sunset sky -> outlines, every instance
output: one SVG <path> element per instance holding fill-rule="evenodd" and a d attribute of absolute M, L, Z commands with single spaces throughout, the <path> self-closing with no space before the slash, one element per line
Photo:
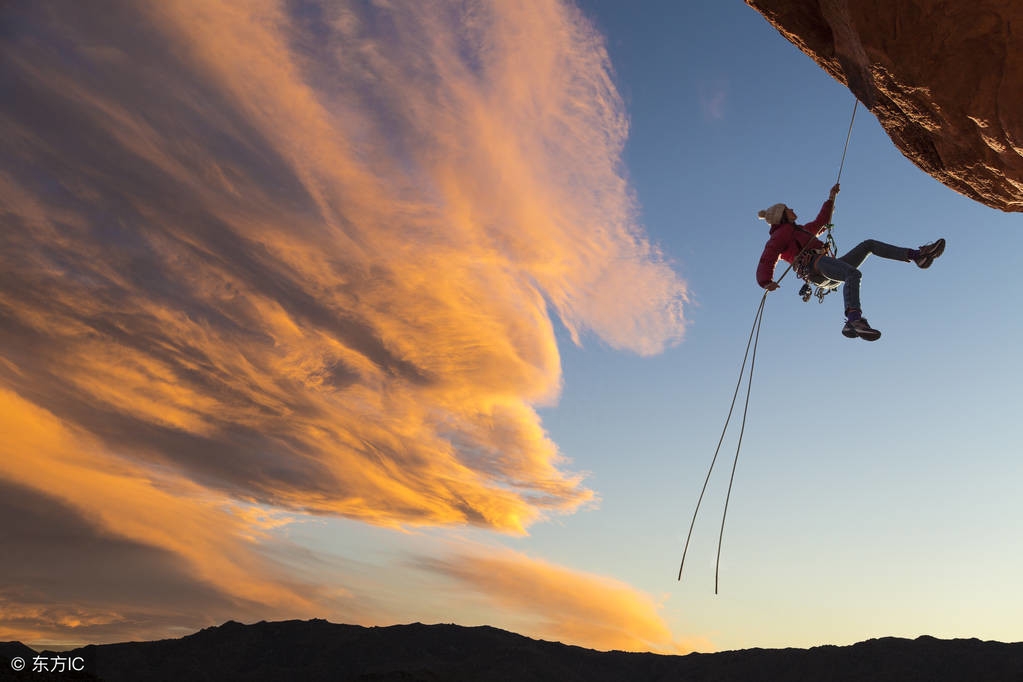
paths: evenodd
<path fill-rule="evenodd" d="M 740 0 L 529 0 L 244 0 L 163 0 L 92 3 L 16 0 L 0 7 L 0 636 L 43 647 L 176 637 L 225 622 L 308 618 L 374 626 L 414 622 L 486 625 L 587 647 L 673 653 L 848 643 L 884 636 L 1023 640 L 1023 464 L 1017 276 L 1023 242 L 1018 217 L 986 208 L 937 183 L 901 155 L 868 111 L 857 114 L 834 219 L 840 251 L 868 237 L 913 247 L 945 236 L 948 249 L 930 270 L 873 258 L 863 264 L 863 312 L 884 335 L 877 344 L 843 338 L 841 295 L 803 304 L 792 276 L 767 300 L 749 411 L 722 554 L 720 594 L 714 595 L 714 559 L 735 437 L 727 439 L 695 530 L 683 581 L 675 581 L 685 535 L 730 402 L 759 297 L 753 271 L 768 233 L 756 210 L 784 201 L 810 221 L 835 181 L 854 99 Z"/>

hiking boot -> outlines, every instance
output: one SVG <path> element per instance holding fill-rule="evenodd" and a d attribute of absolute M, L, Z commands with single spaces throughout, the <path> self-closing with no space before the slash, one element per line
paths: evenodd
<path fill-rule="evenodd" d="M 842 334 L 848 338 L 854 338 L 859 337 L 869 341 L 874 341 L 880 338 L 881 331 L 871 328 L 865 317 L 861 318 L 855 320 L 847 321 L 842 330 Z"/>
<path fill-rule="evenodd" d="M 943 252 L 945 247 L 945 240 L 941 238 L 934 242 L 920 247 L 919 247 L 917 257 L 913 259 L 917 266 L 923 269 L 929 268 L 935 259 L 939 257 Z"/>

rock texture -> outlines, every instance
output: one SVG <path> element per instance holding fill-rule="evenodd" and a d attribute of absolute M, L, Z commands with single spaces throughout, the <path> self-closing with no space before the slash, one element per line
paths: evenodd
<path fill-rule="evenodd" d="M 1023 211 L 1023 1 L 1013 0 L 746 0 L 747 4 L 761 13 L 779 32 L 817 62 L 827 72 L 845 85 L 876 116 L 899 149 L 923 170 L 956 191 L 992 207 L 1006 211 Z"/>
<path fill-rule="evenodd" d="M 494 628 L 419 624 L 381 628 L 367 628 L 316 620 L 249 624 L 229 622 L 180 639 L 94 646 L 63 653 L 87 661 L 87 670 L 76 676 L 47 677 L 26 671 L 13 673 L 0 645 L 0 680 L 72 679 L 137 682 L 174 680 L 268 682 L 299 679 L 303 682 L 471 681 L 506 682 L 619 682 L 626 679 L 650 682 L 775 682 L 924 682 L 975 680 L 1017 682 L 1023 679 L 1023 644 L 957 640 L 880 638 L 845 647 L 825 646 L 809 649 L 761 649 L 681 656 L 596 651 L 531 639 Z M 32 658 L 14 643 L 6 648 L 7 654 Z"/>

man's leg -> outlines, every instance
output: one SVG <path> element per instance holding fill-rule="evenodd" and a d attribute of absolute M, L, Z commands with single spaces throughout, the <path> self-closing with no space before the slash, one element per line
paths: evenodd
<path fill-rule="evenodd" d="M 882 335 L 879 331 L 870 327 L 866 319 L 862 317 L 859 293 L 860 288 L 861 272 L 853 265 L 844 259 L 838 259 L 823 255 L 817 262 L 817 268 L 821 274 L 832 280 L 843 282 L 843 295 L 847 320 L 841 334 L 849 338 L 859 337 L 869 341 L 877 340 Z M 850 252 L 854 257 L 858 256 L 857 249 L 864 247 L 865 243 Z M 870 253 L 868 244 L 859 262 Z"/>
<path fill-rule="evenodd" d="M 911 260 L 910 254 L 911 250 L 907 248 L 891 245 L 877 240 L 869 239 L 862 242 L 838 259 L 858 268 L 864 262 L 867 256 L 874 254 L 883 258 L 907 262 Z"/>
<path fill-rule="evenodd" d="M 832 280 L 844 283 L 843 294 L 846 312 L 860 309 L 860 298 L 859 294 L 861 273 L 855 265 L 843 258 L 839 259 L 828 256 L 822 256 L 817 263 L 817 268 L 821 274 Z"/>

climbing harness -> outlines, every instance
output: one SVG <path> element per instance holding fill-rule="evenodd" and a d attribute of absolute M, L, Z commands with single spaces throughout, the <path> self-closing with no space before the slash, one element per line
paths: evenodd
<path fill-rule="evenodd" d="M 686 558 L 698 514 L 735 407 L 736 400 L 745 375 L 747 359 L 750 365 L 741 424 L 722 515 L 716 556 L 714 593 L 718 595 L 721 551 L 727 513 L 747 418 L 756 355 L 766 298 L 769 292 L 765 291 L 757 309 L 740 370 L 740 374 L 722 432 L 715 450 L 696 505 L 686 539 L 678 573 L 678 580 L 681 581 Z M 837 248 L 832 234 L 833 222 L 825 226 L 827 233 L 822 253 L 816 255 L 815 250 L 808 250 L 809 240 L 778 279 L 779 283 L 797 263 L 804 263 L 801 267 L 803 274 L 797 269 L 797 275 L 805 281 L 800 293 L 804 301 L 808 301 L 811 295 L 816 295 L 821 303 L 826 294 L 841 284 L 825 277 L 816 271 L 815 263 L 822 254 L 837 254 Z M 858 104 L 856 100 L 844 147 L 836 185 L 840 182 Z M 809 262 L 809 271 L 805 271 L 805 262 Z M 815 292 L 811 287 L 811 283 L 817 288 Z M 810 257 L 804 257 L 805 251 Z"/>
<path fill-rule="evenodd" d="M 829 233 L 822 247 L 809 248 L 810 239 L 793 260 L 792 267 L 797 277 L 805 282 L 798 292 L 803 301 L 807 302 L 812 295 L 816 295 L 819 302 L 823 303 L 824 297 L 839 286 L 841 282 L 828 278 L 818 270 L 817 265 L 820 258 L 824 256 L 837 257 L 837 247 L 831 232 L 834 226 L 831 222 L 824 227 Z M 796 225 L 796 229 L 809 235 L 812 240 L 817 236 Z"/>

